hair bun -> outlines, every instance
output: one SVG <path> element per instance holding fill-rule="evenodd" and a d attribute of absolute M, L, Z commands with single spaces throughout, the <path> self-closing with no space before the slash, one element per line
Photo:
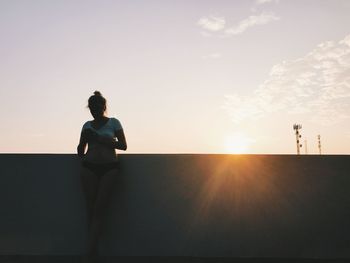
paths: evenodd
<path fill-rule="evenodd" d="M 102 95 L 99 91 L 95 91 L 94 94 L 96 96 L 102 96 Z"/>

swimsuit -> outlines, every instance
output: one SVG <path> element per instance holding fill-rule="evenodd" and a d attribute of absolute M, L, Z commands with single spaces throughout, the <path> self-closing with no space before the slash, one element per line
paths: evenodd
<path fill-rule="evenodd" d="M 114 169 L 119 168 L 119 162 L 115 161 L 117 162 L 99 163 L 94 163 L 86 161 L 83 161 L 82 164 L 83 167 L 87 168 L 95 174 L 96 176 L 101 177 L 109 171 Z"/>
<path fill-rule="evenodd" d="M 93 128 L 91 124 L 91 121 L 87 121 L 82 127 L 82 131 L 86 129 L 91 129 L 95 132 L 99 134 L 101 136 L 113 138 L 116 138 L 116 135 L 117 131 L 122 129 L 121 123 L 120 123 L 118 119 L 112 117 L 108 119 L 108 120 L 103 126 L 98 129 Z M 107 173 L 109 171 L 116 168 L 119 168 L 119 162 L 117 161 L 102 163 L 95 163 L 87 161 L 83 161 L 82 166 L 87 168 L 91 171 L 96 175 L 100 177 Z M 96 143 L 92 142 L 90 143 L 89 144 L 89 150 L 94 150 L 95 146 L 96 148 Z"/>

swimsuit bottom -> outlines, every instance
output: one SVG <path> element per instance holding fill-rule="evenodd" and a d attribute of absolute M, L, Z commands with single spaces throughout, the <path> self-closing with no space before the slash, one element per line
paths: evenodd
<path fill-rule="evenodd" d="M 82 161 L 82 166 L 87 168 L 91 171 L 96 175 L 100 177 L 101 177 L 109 171 L 114 169 L 119 168 L 119 163 L 117 162 L 99 163 L 94 163 L 86 161 Z"/>

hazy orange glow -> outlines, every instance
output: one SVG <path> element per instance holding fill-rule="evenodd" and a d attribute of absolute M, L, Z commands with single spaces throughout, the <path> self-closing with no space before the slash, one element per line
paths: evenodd
<path fill-rule="evenodd" d="M 206 166 L 212 168 L 205 173 L 207 177 L 204 183 L 200 186 L 200 190 L 196 196 L 196 203 L 193 209 L 194 213 L 191 217 L 193 221 L 191 226 L 194 230 L 198 225 L 206 224 L 212 220 L 213 212 L 218 207 L 224 211 L 223 216 L 232 220 L 248 220 L 248 218 L 253 218 L 261 216 L 262 211 L 254 209 L 264 207 L 267 203 L 277 211 L 281 208 L 276 206 L 276 201 L 283 203 L 283 207 L 288 206 L 288 200 L 282 200 L 280 191 L 275 185 L 276 175 L 273 167 L 268 164 L 268 167 L 261 157 L 250 157 L 249 162 L 245 155 L 228 155 L 224 158 L 221 156 L 208 158 Z"/>
<path fill-rule="evenodd" d="M 253 143 L 253 140 L 249 138 L 245 135 L 241 133 L 236 133 L 227 137 L 225 143 L 225 150 L 227 153 L 234 154 L 239 154 L 248 153 L 250 145 Z"/>

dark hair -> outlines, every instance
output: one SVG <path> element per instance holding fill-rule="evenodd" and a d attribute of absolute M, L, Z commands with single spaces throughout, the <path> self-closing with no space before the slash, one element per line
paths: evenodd
<path fill-rule="evenodd" d="M 90 96 L 90 98 L 88 100 L 88 106 L 86 107 L 90 108 L 96 105 L 103 105 L 106 109 L 106 104 L 107 104 L 106 100 L 99 91 L 95 91 L 94 94 L 95 95 Z"/>

